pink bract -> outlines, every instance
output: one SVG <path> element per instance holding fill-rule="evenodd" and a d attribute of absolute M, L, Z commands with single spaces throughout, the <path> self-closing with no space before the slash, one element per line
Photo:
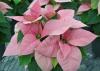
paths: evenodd
<path fill-rule="evenodd" d="M 91 4 L 87 3 L 82 3 L 84 4 L 81 4 L 77 12 L 79 14 L 83 12 L 87 11 L 91 9 Z"/>
<path fill-rule="evenodd" d="M 62 39 L 61 40 L 60 36 L 52 36 L 52 38 L 50 38 L 50 37 L 43 41 L 37 49 L 36 47 L 36 51 L 41 54 L 48 57 L 52 57 L 53 53 L 55 54 L 54 55 L 56 54 L 57 58 L 58 61 L 63 70 L 64 71 L 77 71 L 80 65 L 81 61 L 82 58 L 81 53 L 77 46 L 85 46 L 92 42 L 97 36 L 88 31 L 87 31 L 83 29 L 78 28 L 76 29 L 72 29 L 67 31 L 62 35 Z M 56 39 L 57 40 L 55 45 L 54 43 L 53 43 Z M 50 47 L 51 43 L 52 43 L 53 46 L 51 47 L 53 48 Z M 56 47 L 54 49 L 53 45 L 54 46 Z M 51 41 L 52 41 L 52 42 L 48 42 Z M 57 52 L 55 53 L 54 52 Z"/>
<path fill-rule="evenodd" d="M 0 2 L 0 11 L 4 14 L 8 12 L 8 9 L 12 9 L 9 5 L 3 2 Z"/>
<path fill-rule="evenodd" d="M 80 21 L 76 20 L 72 17 L 74 17 L 74 10 L 69 9 L 66 9 L 58 11 L 59 17 L 57 20 L 51 20 L 46 23 L 44 27 L 43 34 L 46 34 L 42 36 L 49 35 L 58 35 L 62 34 L 68 30 L 70 28 L 79 28 L 87 26 Z M 53 25 L 54 24 L 56 25 Z M 52 27 L 52 28 L 51 29 L 51 27 Z"/>

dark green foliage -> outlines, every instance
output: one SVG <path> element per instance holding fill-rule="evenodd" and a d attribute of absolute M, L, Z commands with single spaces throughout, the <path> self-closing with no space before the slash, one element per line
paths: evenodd
<path fill-rule="evenodd" d="M 89 25 L 95 24 L 100 22 L 100 14 L 99 16 L 97 10 L 90 10 L 87 12 L 85 12 L 82 14 L 80 16 L 81 19 L 80 20 L 86 24 Z"/>
<path fill-rule="evenodd" d="M 80 5 L 76 2 L 69 2 L 67 3 L 62 3 L 61 5 L 63 9 L 72 9 L 77 10 L 79 6 Z"/>
<path fill-rule="evenodd" d="M 100 37 L 98 38 L 93 42 L 92 46 L 93 48 L 92 49 L 94 53 L 95 57 L 100 57 Z"/>
<path fill-rule="evenodd" d="M 11 34 L 10 33 L 10 24 L 9 23 L 1 12 L 0 13 L 0 44 L 5 44 L 3 43 L 8 42 Z"/>
<path fill-rule="evenodd" d="M 5 45 L 3 44 L 1 45 L 0 46 L 0 60 L 1 62 L 2 58 L 5 48 Z"/>
<path fill-rule="evenodd" d="M 93 25 L 93 27 L 94 33 L 100 36 L 100 23 Z"/>
<path fill-rule="evenodd" d="M 29 71 L 42 71 L 37 64 L 34 57 L 33 59 L 32 57 L 31 63 L 29 63 L 28 67 Z"/>
<path fill-rule="evenodd" d="M 51 70 L 53 71 L 63 71 L 59 64 L 53 69 Z"/>

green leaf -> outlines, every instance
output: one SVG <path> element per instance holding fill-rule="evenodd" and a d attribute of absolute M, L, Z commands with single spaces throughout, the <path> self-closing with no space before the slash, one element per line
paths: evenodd
<path fill-rule="evenodd" d="M 13 0 L 16 5 L 20 3 L 22 1 L 20 0 Z"/>
<path fill-rule="evenodd" d="M 10 30 L 8 28 L 0 27 L 0 32 L 1 32 L 7 35 L 8 33 L 9 35 Z"/>
<path fill-rule="evenodd" d="M 32 56 L 30 55 L 25 55 L 23 56 L 19 56 L 19 59 L 20 65 L 24 66 L 29 64 L 31 62 Z"/>
<path fill-rule="evenodd" d="M 65 3 L 61 3 L 62 8 L 65 9 L 72 9 L 77 10 L 78 9 L 78 5 L 80 5 L 76 2 L 69 2 Z"/>
<path fill-rule="evenodd" d="M 89 13 L 85 12 L 84 13 L 80 15 L 80 20 L 86 24 L 87 24 L 89 20 L 88 15 L 88 14 Z"/>
<path fill-rule="evenodd" d="M 99 1 L 100 0 L 91 0 L 91 8 L 93 9 L 97 9 Z"/>
<path fill-rule="evenodd" d="M 58 62 L 56 58 L 52 58 L 52 64 L 54 68 L 57 66 Z"/>
<path fill-rule="evenodd" d="M 0 12 L 0 22 L 6 22 L 5 18 L 2 12 Z"/>
<path fill-rule="evenodd" d="M 83 58 L 87 58 L 88 56 L 87 57 L 87 52 L 86 48 L 82 47 L 79 48 L 82 54 Z"/>
<path fill-rule="evenodd" d="M 80 15 L 80 20 L 86 24 L 89 25 L 93 24 L 100 23 L 100 14 L 99 16 L 97 10 L 91 10 L 87 12 L 84 12 L 84 13 Z"/>
<path fill-rule="evenodd" d="M 57 19 L 57 13 L 55 16 L 51 17 L 51 19 Z"/>
<path fill-rule="evenodd" d="M 100 23 L 93 25 L 93 29 L 95 33 L 96 34 L 100 36 Z"/>
<path fill-rule="evenodd" d="M 19 3 L 16 9 L 17 9 L 16 13 L 17 11 L 21 16 L 27 9 L 27 8 L 29 5 L 30 4 L 28 0 L 22 0 L 21 3 Z"/>
<path fill-rule="evenodd" d="M 22 32 L 20 31 L 19 30 L 17 38 L 17 42 L 21 42 L 24 36 Z"/>
<path fill-rule="evenodd" d="M 6 35 L 0 32 L 0 44 L 5 44 L 5 42 L 9 42 L 9 36 Z"/>
<path fill-rule="evenodd" d="M 0 12 L 0 44 L 5 44 L 3 43 L 8 42 L 11 35 L 10 25 L 6 19 L 2 12 Z"/>
<path fill-rule="evenodd" d="M 37 64 L 35 60 L 35 58 L 32 58 L 31 62 L 28 64 L 28 71 L 42 71 Z"/>
<path fill-rule="evenodd" d="M 95 24 L 100 22 L 100 16 L 98 14 L 97 10 L 92 10 L 88 12 L 88 16 L 89 20 L 88 19 L 88 24 Z"/>
<path fill-rule="evenodd" d="M 53 6 L 57 4 L 55 0 L 50 0 L 50 2 Z"/>
<path fill-rule="evenodd" d="M 44 23 L 47 22 L 47 18 L 46 20 L 43 16 L 42 19 L 39 20 Z"/>
<path fill-rule="evenodd" d="M 58 63 L 56 67 L 51 70 L 53 71 L 63 71 L 59 64 Z"/>
<path fill-rule="evenodd" d="M 9 26 L 8 22 L 2 12 L 0 12 L 0 27 L 10 28 L 10 24 Z"/>

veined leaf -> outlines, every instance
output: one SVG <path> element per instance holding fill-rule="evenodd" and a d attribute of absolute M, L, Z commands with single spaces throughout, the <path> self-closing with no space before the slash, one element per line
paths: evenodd
<path fill-rule="evenodd" d="M 22 1 L 20 0 L 13 0 L 16 5 Z"/>
<path fill-rule="evenodd" d="M 23 56 L 19 56 L 19 59 L 20 65 L 24 66 L 29 64 L 31 62 L 32 56 L 30 55 L 25 55 Z"/>

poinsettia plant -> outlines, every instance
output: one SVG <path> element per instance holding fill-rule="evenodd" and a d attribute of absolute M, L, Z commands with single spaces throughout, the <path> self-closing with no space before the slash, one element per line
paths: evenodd
<path fill-rule="evenodd" d="M 8 44 L 4 54 L 4 56 L 18 56 L 20 64 L 25 66 L 32 70 L 43 71 L 51 71 L 57 67 L 61 69 L 61 71 L 77 71 L 80 66 L 82 59 L 82 54 L 81 48 L 89 44 L 98 37 L 97 35 L 83 28 L 87 28 L 89 27 L 88 23 L 98 23 L 98 21 L 93 19 L 95 21 L 89 21 L 90 19 L 90 15 L 89 17 L 85 17 L 86 16 L 82 14 L 86 14 L 93 9 L 97 9 L 98 7 L 98 15 L 99 13 L 99 7 L 94 5 L 100 5 L 98 4 L 93 4 L 92 0 L 91 0 L 91 4 L 88 0 L 84 2 L 79 0 L 33 0 L 33 1 L 29 6 L 25 12 L 24 11 L 23 15 L 11 16 L 6 16 L 6 17 L 14 20 L 17 21 L 17 22 L 14 29 L 15 33 L 12 37 L 10 43 Z M 2 9 L 1 8 L 1 12 L 5 13 L 7 9 L 5 8 L 11 9 L 12 9 L 11 7 L 7 6 L 6 7 Z M 22 1 L 18 0 L 19 1 L 14 0 L 15 4 L 17 4 Z M 96 18 L 98 18 L 97 15 Z M 87 19 L 85 20 L 84 18 L 85 18 Z M 32 65 L 33 67 L 30 66 Z"/>

